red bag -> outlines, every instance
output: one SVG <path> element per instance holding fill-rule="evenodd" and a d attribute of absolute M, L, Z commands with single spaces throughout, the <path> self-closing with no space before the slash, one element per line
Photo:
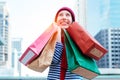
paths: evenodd
<path fill-rule="evenodd" d="M 73 22 L 70 26 L 70 27 L 66 29 L 68 32 L 70 36 L 73 40 L 78 46 L 82 51 L 83 53 L 84 54 L 95 59 L 96 60 L 98 60 L 105 55 L 106 52 L 107 54 L 107 50 L 94 38 L 82 27 L 76 22 Z"/>
<path fill-rule="evenodd" d="M 32 63 L 30 62 L 35 59 L 40 53 L 48 41 L 52 35 L 53 34 L 57 31 L 57 27 L 53 27 L 55 26 L 53 24 L 49 26 L 48 29 L 47 29 L 34 41 L 26 50 L 22 55 L 19 60 L 19 61 L 25 65 L 30 64 L 28 63 Z"/>

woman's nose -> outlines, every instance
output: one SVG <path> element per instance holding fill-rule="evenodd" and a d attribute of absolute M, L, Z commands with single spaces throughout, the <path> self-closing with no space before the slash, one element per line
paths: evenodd
<path fill-rule="evenodd" d="M 63 18 L 66 19 L 67 18 L 66 15 L 63 15 Z"/>

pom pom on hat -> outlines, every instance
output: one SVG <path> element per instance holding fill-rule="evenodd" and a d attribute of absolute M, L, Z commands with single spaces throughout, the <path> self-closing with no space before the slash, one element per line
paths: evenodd
<path fill-rule="evenodd" d="M 70 8 L 66 7 L 63 7 L 59 9 L 56 14 L 55 19 L 55 23 L 57 21 L 57 17 L 60 11 L 65 10 L 66 10 L 71 13 L 73 23 L 75 20 L 75 14 L 74 13 Z"/>

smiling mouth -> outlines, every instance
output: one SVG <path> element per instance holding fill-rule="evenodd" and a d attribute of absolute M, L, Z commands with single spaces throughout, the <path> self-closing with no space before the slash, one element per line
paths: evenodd
<path fill-rule="evenodd" d="M 69 24 L 66 22 L 61 22 L 60 24 L 63 26 L 67 26 Z"/>

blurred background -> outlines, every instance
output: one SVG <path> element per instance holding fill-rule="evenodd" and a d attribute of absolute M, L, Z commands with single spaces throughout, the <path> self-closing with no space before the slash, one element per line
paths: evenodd
<path fill-rule="evenodd" d="M 1 80 L 5 79 L 9 79 L 13 80 L 14 79 L 19 79 L 23 80 L 27 79 L 32 80 L 42 80 L 46 79 L 48 73 L 48 69 L 46 69 L 43 73 L 39 73 L 31 70 L 29 69 L 18 61 L 18 60 L 28 46 L 46 29 L 54 20 L 55 15 L 58 9 L 64 6 L 67 6 L 71 8 L 75 13 L 76 17 L 76 21 L 81 25 L 86 28 L 87 31 L 108 50 L 108 53 L 98 61 L 96 61 L 98 66 L 101 73 L 102 74 L 93 79 L 94 80 L 120 80 L 120 9 L 120 0 L 49 0 L 0 0 L 0 78 Z"/>

